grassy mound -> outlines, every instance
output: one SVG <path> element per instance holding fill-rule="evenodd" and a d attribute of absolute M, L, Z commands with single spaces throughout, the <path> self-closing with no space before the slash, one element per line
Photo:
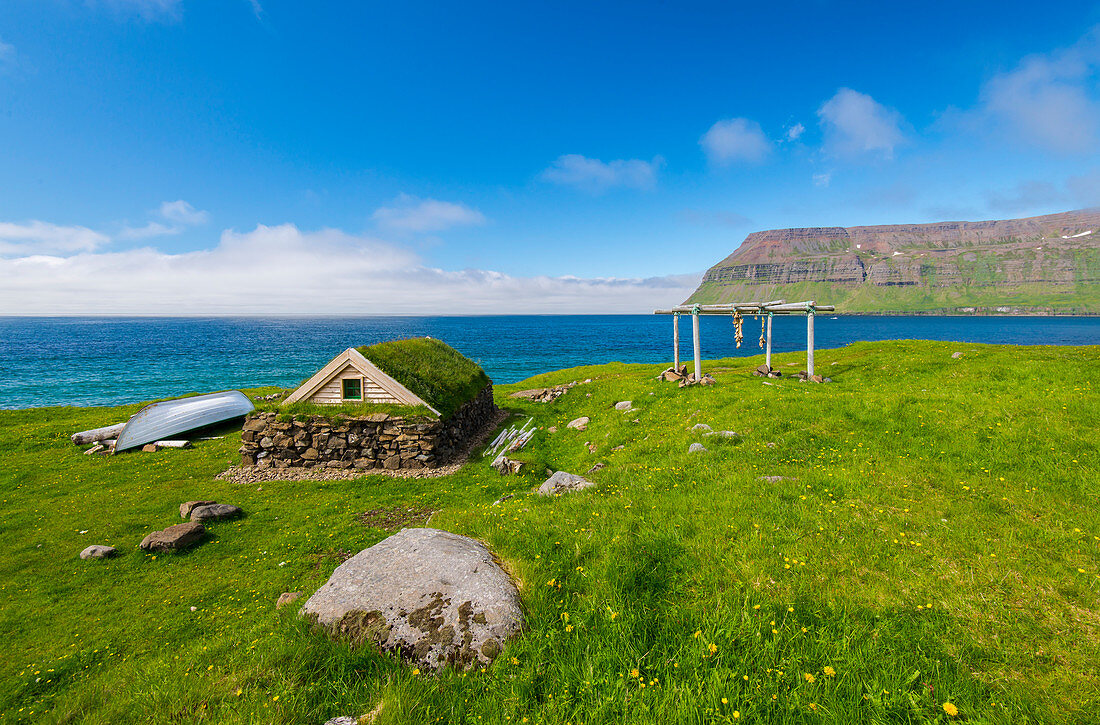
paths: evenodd
<path fill-rule="evenodd" d="M 0 722 L 113 722 L 309 723 L 381 709 L 373 723 L 912 723 L 1091 723 L 1100 707 L 1100 457 L 1096 448 L 1100 348 L 1016 347 L 903 341 L 866 343 L 818 352 L 818 367 L 837 381 L 826 385 L 750 377 L 760 357 L 706 362 L 718 385 L 685 389 L 653 379 L 664 366 L 615 364 L 556 372 L 496 390 L 498 403 L 535 418 L 539 431 L 519 456 L 529 463 L 520 476 L 499 476 L 481 455 L 447 478 L 274 482 L 242 487 L 213 477 L 236 459 L 239 435 L 197 442 L 195 449 L 89 458 L 67 441 L 71 432 L 123 419 L 139 407 L 0 411 L 0 638 Z M 427 524 L 487 541 L 519 582 L 530 629 L 484 671 L 418 674 L 394 658 L 329 642 L 295 616 L 301 601 L 278 612 L 273 604 L 283 591 L 315 592 L 341 561 L 404 526 Z M 144 534 L 179 521 L 178 503 L 199 498 L 241 505 L 245 518 L 209 524 L 209 539 L 187 554 L 150 556 L 136 548 Z M 531 494 L 546 467 L 582 474 L 602 462 L 589 491 L 548 499 Z M 507 399 L 512 390 L 588 379 L 550 405 Z M 108 561 L 79 561 L 78 552 L 92 543 L 118 546 L 122 556 Z M 805 358 L 781 353 L 777 368 L 797 372 Z M 583 414 L 592 419 L 586 432 L 565 429 L 564 423 Z M 735 438 L 705 436 L 698 423 L 741 434 Z M 637 412 L 621 413 L 612 406 L 628 398 Z M 709 450 L 689 454 L 693 441 Z"/>
<path fill-rule="evenodd" d="M 432 338 L 412 338 L 381 343 L 356 349 L 385 372 L 440 412 L 442 417 L 448 417 L 489 383 L 489 379 L 480 366 L 443 342 Z"/>

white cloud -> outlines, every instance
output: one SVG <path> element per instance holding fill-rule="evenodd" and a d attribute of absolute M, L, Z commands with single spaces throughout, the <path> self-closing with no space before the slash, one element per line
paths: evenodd
<path fill-rule="evenodd" d="M 408 250 L 377 239 L 349 235 L 337 230 L 304 232 L 289 224 L 275 227 L 260 226 L 248 233 L 224 232 L 217 246 L 209 250 L 171 254 L 148 248 L 108 253 L 87 252 L 68 257 L 35 255 L 0 260 L 0 309 L 19 315 L 84 313 L 93 299 L 98 313 L 111 314 L 236 314 L 279 313 L 333 314 L 446 313 L 498 313 L 502 310 L 525 313 L 582 313 L 596 308 L 610 312 L 645 312 L 686 299 L 699 281 L 700 274 L 639 279 L 558 277 L 517 277 L 490 270 L 450 271 L 429 267 Z"/>
<path fill-rule="evenodd" d="M 397 200 L 395 206 L 379 208 L 371 217 L 383 228 L 404 232 L 436 232 L 459 226 L 481 225 L 487 221 L 480 211 L 459 203 L 445 202 L 432 199 L 421 199 L 407 195 L 400 195 Z"/>
<path fill-rule="evenodd" d="M 812 180 L 815 186 L 824 187 L 828 187 L 831 181 L 832 172 L 825 172 L 823 173 L 813 174 Z"/>
<path fill-rule="evenodd" d="M 746 162 L 757 163 L 763 161 L 771 151 L 771 144 L 758 123 L 747 118 L 735 118 L 716 122 L 702 137 L 699 142 L 711 162 L 721 165 L 726 165 L 736 162 Z"/>
<path fill-rule="evenodd" d="M 657 173 L 664 163 L 662 156 L 657 156 L 649 162 L 638 159 L 603 161 L 577 154 L 560 155 L 539 177 L 552 183 L 573 186 L 591 193 L 601 193 L 615 187 L 623 187 L 639 189 L 651 189 L 656 185 Z"/>
<path fill-rule="evenodd" d="M 0 68 L 7 64 L 14 62 L 16 54 L 15 47 L 10 44 L 0 40 Z"/>
<path fill-rule="evenodd" d="M 795 141 L 799 139 L 805 131 L 805 127 L 800 123 L 796 123 L 796 124 L 788 128 L 786 132 L 786 137 L 788 141 Z"/>
<path fill-rule="evenodd" d="M 172 202 L 163 202 L 155 214 L 165 220 L 167 224 L 157 221 L 153 221 L 141 227 L 124 227 L 117 238 L 128 240 L 145 239 L 159 236 L 179 234 L 188 227 L 201 225 L 210 221 L 208 212 L 196 209 L 190 204 L 182 199 Z"/>
<path fill-rule="evenodd" d="M 247 0 L 255 16 L 258 20 L 262 19 L 264 11 L 262 6 L 259 0 Z"/>
<path fill-rule="evenodd" d="M 1100 30 L 1094 29 L 1074 46 L 1047 54 L 1026 57 L 1013 70 L 994 76 L 982 88 L 979 105 L 969 120 L 980 128 L 992 124 L 1004 128 L 1017 139 L 1038 147 L 1062 153 L 1095 151 L 1100 139 L 1100 103 L 1097 98 L 1097 78 L 1100 73 Z"/>
<path fill-rule="evenodd" d="M 147 20 L 162 19 L 160 18 L 174 19 L 179 17 L 182 9 L 182 0 L 87 0 L 88 4 L 93 6 L 103 5 L 119 13 L 126 14 L 135 14 Z"/>
<path fill-rule="evenodd" d="M 825 149 L 831 156 L 852 157 L 869 154 L 876 154 L 888 159 L 893 157 L 894 149 L 906 140 L 901 127 L 903 120 L 898 112 L 879 103 L 870 96 L 847 88 L 840 88 L 835 95 L 821 106 L 817 112 L 825 133 Z"/>
<path fill-rule="evenodd" d="M 0 221 L 0 255 L 6 256 L 17 255 L 56 254 L 67 254 L 92 251 L 108 243 L 110 239 L 105 235 L 82 226 L 61 226 L 40 221 L 31 221 L 24 224 L 6 223 Z"/>

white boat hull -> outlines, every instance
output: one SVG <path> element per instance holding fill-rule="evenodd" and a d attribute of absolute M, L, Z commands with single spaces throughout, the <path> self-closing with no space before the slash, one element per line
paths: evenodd
<path fill-rule="evenodd" d="M 186 432 L 243 416 L 255 409 L 251 400 L 238 390 L 216 393 L 154 403 L 143 408 L 129 420 L 118 437 L 114 451 L 118 452 L 175 436 Z"/>

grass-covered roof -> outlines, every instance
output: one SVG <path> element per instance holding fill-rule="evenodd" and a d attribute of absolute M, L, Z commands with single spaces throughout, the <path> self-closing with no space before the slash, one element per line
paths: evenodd
<path fill-rule="evenodd" d="M 465 402 L 472 398 L 491 381 L 479 365 L 440 340 L 425 337 L 391 341 L 356 348 L 362 355 L 437 410 L 442 417 L 449 417 Z"/>

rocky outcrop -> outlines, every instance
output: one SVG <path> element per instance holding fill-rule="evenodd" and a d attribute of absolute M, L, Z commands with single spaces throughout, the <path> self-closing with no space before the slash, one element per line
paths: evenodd
<path fill-rule="evenodd" d="M 474 398 L 468 401 L 447 419 L 407 418 L 379 413 L 360 417 L 339 416 L 334 419 L 321 416 L 297 416 L 285 421 L 275 412 L 250 413 L 242 429 L 241 465 L 279 468 L 302 467 L 323 467 L 337 469 L 387 469 L 391 470 L 433 468 L 445 465 L 465 448 L 470 438 L 497 418 L 499 411 L 493 401 L 492 385 L 488 385 Z"/>
<path fill-rule="evenodd" d="M 334 638 L 348 640 L 355 646 L 373 646 L 400 654 L 407 661 L 429 670 L 451 665 L 461 669 L 480 664 L 489 664 L 503 649 L 507 640 L 522 631 L 524 619 L 516 586 L 484 544 L 467 537 L 427 527 L 404 530 L 361 552 L 339 566 L 327 582 L 303 606 L 300 613 L 322 627 Z"/>
<path fill-rule="evenodd" d="M 842 302 L 851 297 L 857 304 L 849 310 L 939 309 L 947 300 L 956 311 L 997 311 L 998 305 L 969 304 L 982 299 L 981 292 L 1008 300 L 1006 311 L 1015 311 L 1013 298 L 1005 293 L 1027 292 L 1018 299 L 1025 304 L 1041 300 L 1057 307 L 1072 308 L 1083 286 L 1100 287 L 1100 210 L 1086 210 L 1022 219 L 973 222 L 944 222 L 929 224 L 783 229 L 751 233 L 734 253 L 707 271 L 700 286 L 687 302 L 712 303 L 828 295 L 828 303 Z M 882 291 L 855 294 L 861 287 Z"/>

